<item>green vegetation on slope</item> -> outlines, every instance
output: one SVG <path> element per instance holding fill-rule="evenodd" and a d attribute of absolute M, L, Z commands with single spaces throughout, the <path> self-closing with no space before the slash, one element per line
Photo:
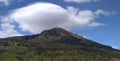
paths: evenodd
<path fill-rule="evenodd" d="M 61 44 L 57 44 L 57 42 L 54 46 L 52 43 L 50 47 L 50 45 L 42 45 L 42 46 L 38 44 L 36 44 L 32 46 L 30 45 L 31 43 L 26 42 L 22 43 L 24 42 L 18 42 L 18 41 L 13 43 L 13 41 L 9 42 L 9 44 L 5 46 L 1 46 L 0 51 L 1 52 L 0 55 L 0 61 L 112 61 L 113 58 L 114 60 L 115 61 L 119 61 L 118 58 L 120 58 L 120 55 L 118 54 L 114 54 L 117 52 L 111 52 L 113 53 L 105 51 L 96 49 L 87 48 L 80 46 L 82 47 L 68 45 L 66 44 L 67 45 L 62 44 L 61 46 Z"/>

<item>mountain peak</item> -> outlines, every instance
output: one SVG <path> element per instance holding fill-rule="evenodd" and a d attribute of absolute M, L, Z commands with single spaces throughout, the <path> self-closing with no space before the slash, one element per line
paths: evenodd
<path fill-rule="evenodd" d="M 63 29 L 64 28 L 56 27 L 54 28 L 53 28 L 49 30 L 45 30 L 42 32 L 41 33 L 42 36 L 57 36 L 55 37 L 59 36 L 63 36 L 70 35 L 68 36 L 72 35 L 72 33 Z"/>

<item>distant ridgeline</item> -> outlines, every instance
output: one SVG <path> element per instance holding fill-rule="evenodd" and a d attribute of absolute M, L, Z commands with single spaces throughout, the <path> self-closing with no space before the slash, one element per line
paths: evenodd
<path fill-rule="evenodd" d="M 28 36 L 13 37 L 9 38 L 4 38 L 0 39 L 0 61 L 120 61 L 120 51 L 112 48 L 112 47 L 100 44 L 93 41 L 87 39 L 80 35 L 74 34 L 71 32 L 65 30 L 61 28 L 57 28 L 58 27 L 49 30 L 45 30 L 39 34 Z"/>

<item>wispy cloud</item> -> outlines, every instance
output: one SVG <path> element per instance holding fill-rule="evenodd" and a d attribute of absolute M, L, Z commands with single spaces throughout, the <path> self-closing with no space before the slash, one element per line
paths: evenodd
<path fill-rule="evenodd" d="M 63 1 L 68 2 L 79 3 L 86 3 L 93 2 L 97 2 L 99 0 L 65 0 Z"/>
<path fill-rule="evenodd" d="M 0 0 L 0 4 L 2 4 L 6 6 L 10 5 L 11 0 Z"/>
<path fill-rule="evenodd" d="M 116 14 L 116 12 L 115 11 L 111 12 L 110 12 L 103 10 L 99 9 L 94 13 L 97 15 L 103 15 L 107 16 Z"/>

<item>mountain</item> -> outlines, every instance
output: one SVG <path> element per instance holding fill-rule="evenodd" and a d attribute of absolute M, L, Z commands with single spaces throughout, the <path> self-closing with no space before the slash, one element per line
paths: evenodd
<path fill-rule="evenodd" d="M 37 61 L 41 60 L 42 61 L 57 61 L 55 60 L 62 61 L 113 61 L 120 61 L 120 51 L 112 48 L 112 47 L 100 44 L 91 40 L 87 39 L 84 37 L 80 35 L 78 35 L 63 29 L 58 27 L 47 30 L 45 30 L 39 34 L 28 36 L 12 37 L 8 38 L 4 38 L 0 39 L 0 59 L 3 61 L 31 61 L 29 60 Z M 7 58 L 8 60 L 5 59 Z"/>

